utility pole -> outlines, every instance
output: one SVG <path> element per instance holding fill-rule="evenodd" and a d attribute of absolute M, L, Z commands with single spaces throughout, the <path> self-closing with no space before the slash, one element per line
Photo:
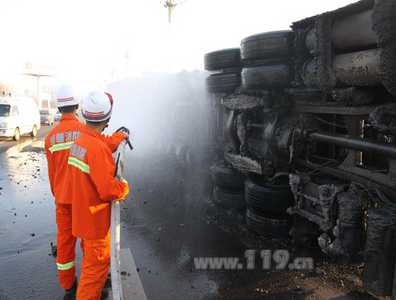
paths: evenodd
<path fill-rule="evenodd" d="M 171 23 L 172 21 L 172 14 L 173 10 L 178 4 L 174 2 L 176 1 L 175 0 L 169 0 L 164 2 L 166 3 L 164 4 L 165 8 L 168 8 L 168 22 Z M 162 2 L 164 1 L 160 0 L 160 3 L 164 3 Z M 182 4 L 182 1 L 180 0 L 180 2 L 179 4 Z M 185 1 L 187 0 L 183 0 Z"/>
<path fill-rule="evenodd" d="M 167 55 L 170 59 L 167 60 L 167 64 L 168 64 L 167 68 L 168 74 L 170 71 L 170 64 L 172 60 L 171 58 L 172 58 L 173 53 L 171 48 L 172 40 L 172 32 L 171 28 L 172 16 L 173 9 L 179 4 L 174 2 L 178 1 L 181 5 L 183 0 L 160 0 L 161 5 L 163 3 L 164 7 L 168 9 L 168 42 L 167 51 L 168 51 Z M 186 0 L 184 0 L 185 3 Z"/>
<path fill-rule="evenodd" d="M 129 52 L 130 51 L 126 50 L 124 57 L 126 60 L 126 73 L 125 78 L 129 77 L 128 76 L 128 60 L 130 56 Z"/>

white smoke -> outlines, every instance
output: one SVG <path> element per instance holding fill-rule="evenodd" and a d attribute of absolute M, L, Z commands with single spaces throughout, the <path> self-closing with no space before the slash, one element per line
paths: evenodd
<path fill-rule="evenodd" d="M 109 84 L 108 89 L 114 99 L 114 110 L 108 127 L 104 133 L 109 135 L 123 125 L 130 130 L 130 139 L 134 149 L 134 153 L 143 155 L 155 151 L 167 151 L 171 148 L 185 146 L 193 149 L 208 140 L 208 125 L 210 118 L 210 101 L 205 90 L 205 82 L 206 72 L 196 70 L 192 72 L 183 71 L 175 74 L 147 74 L 138 78 L 130 78 Z"/>

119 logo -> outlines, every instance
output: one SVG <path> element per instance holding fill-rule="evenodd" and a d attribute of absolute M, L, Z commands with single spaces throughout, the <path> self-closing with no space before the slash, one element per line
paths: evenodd
<path fill-rule="evenodd" d="M 287 268 L 291 270 L 296 269 L 314 269 L 314 263 L 313 258 L 309 257 L 297 257 L 290 261 L 290 254 L 288 250 L 274 250 L 272 254 L 272 250 L 260 250 L 260 256 L 262 260 L 262 269 L 267 270 L 271 269 L 273 261 L 275 265 L 275 269 L 280 270 Z M 246 265 L 246 269 L 255 269 L 256 263 L 256 250 L 245 250 Z"/>

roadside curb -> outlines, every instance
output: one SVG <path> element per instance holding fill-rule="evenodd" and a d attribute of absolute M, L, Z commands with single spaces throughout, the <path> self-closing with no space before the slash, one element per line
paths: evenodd
<path fill-rule="evenodd" d="M 121 262 L 121 279 L 123 299 L 126 300 L 134 299 L 139 300 L 147 300 L 139 275 L 137 271 L 135 263 L 131 252 L 129 248 L 120 250 Z M 113 297 L 111 288 L 109 288 L 109 295 L 108 300 L 114 300 Z"/>

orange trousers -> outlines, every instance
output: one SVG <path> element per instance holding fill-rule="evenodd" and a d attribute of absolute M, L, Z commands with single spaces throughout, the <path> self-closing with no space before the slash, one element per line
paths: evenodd
<path fill-rule="evenodd" d="M 110 265 L 110 228 L 107 235 L 107 236 L 102 239 L 91 239 L 83 238 L 83 243 L 84 247 L 83 252 L 83 260 L 81 266 L 81 276 L 77 292 L 76 300 L 97 300 L 101 298 L 101 294 L 107 277 Z"/>
<path fill-rule="evenodd" d="M 72 235 L 72 205 L 70 204 L 57 203 L 56 210 L 56 220 L 58 229 L 57 234 L 57 262 L 59 279 L 62 289 L 66 290 L 71 288 L 76 280 L 75 271 L 75 247 L 77 238 Z M 83 250 L 83 242 L 81 242 L 81 247 Z"/>

